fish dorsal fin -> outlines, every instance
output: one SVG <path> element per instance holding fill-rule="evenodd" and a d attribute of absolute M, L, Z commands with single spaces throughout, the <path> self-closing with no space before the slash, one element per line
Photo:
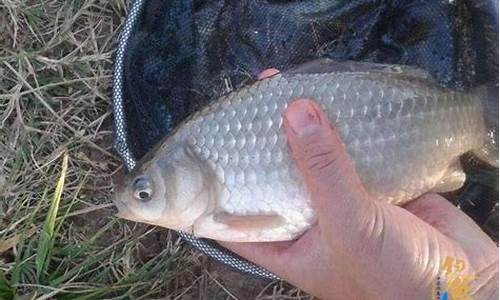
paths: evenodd
<path fill-rule="evenodd" d="M 297 66 L 287 71 L 290 74 L 311 74 L 334 73 L 378 73 L 398 75 L 423 79 L 432 79 L 431 75 L 426 71 L 413 66 L 401 65 L 395 65 L 383 64 L 368 62 L 346 61 L 338 61 L 327 58 L 323 58 L 315 60 Z"/>
<path fill-rule="evenodd" d="M 438 183 L 434 187 L 432 190 L 434 192 L 441 193 L 453 191 L 458 189 L 462 187 L 466 179 L 466 176 L 462 169 L 460 162 L 457 160 L 456 162 L 452 163 Z"/>

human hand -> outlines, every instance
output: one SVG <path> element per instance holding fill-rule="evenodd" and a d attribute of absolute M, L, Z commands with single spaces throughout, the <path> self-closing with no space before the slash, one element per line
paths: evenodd
<path fill-rule="evenodd" d="M 311 193 L 312 205 L 317 212 L 318 222 L 297 240 L 288 242 L 268 243 L 234 243 L 220 242 L 223 246 L 271 271 L 289 282 L 322 299 L 438 299 L 433 287 L 440 277 L 440 285 L 449 292 L 447 299 L 498 299 L 498 248 L 488 236 L 466 215 L 437 194 L 425 195 L 402 207 L 374 201 L 364 190 L 353 164 L 335 130 L 320 107 L 312 101 L 302 99 L 292 103 L 286 111 L 284 125 L 292 153 Z M 459 279 L 447 285 L 444 275 L 448 271 L 454 272 Z"/>

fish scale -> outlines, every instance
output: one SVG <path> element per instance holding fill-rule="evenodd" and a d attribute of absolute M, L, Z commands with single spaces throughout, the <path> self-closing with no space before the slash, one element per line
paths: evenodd
<path fill-rule="evenodd" d="M 310 205 L 300 197 L 305 197 L 303 181 L 292 163 L 282 128 L 282 114 L 290 99 L 305 97 L 315 99 L 326 109 L 330 118 L 336 119 L 335 111 L 327 108 L 336 105 L 336 99 L 340 99 L 337 108 L 340 133 L 362 176 L 362 180 L 370 193 L 378 198 L 390 198 L 391 203 L 400 203 L 410 199 L 426 188 L 431 188 L 430 183 L 413 178 L 438 177 L 451 161 L 464 152 L 462 149 L 471 149 L 480 146 L 481 140 L 473 137 L 480 136 L 481 128 L 474 128 L 466 145 L 447 145 L 445 149 L 439 149 L 442 156 L 450 159 L 434 159 L 434 164 L 421 168 L 417 167 L 418 174 L 399 174 L 399 181 L 395 182 L 393 173 L 379 173 L 385 162 L 383 152 L 388 151 L 397 155 L 395 159 L 403 170 L 409 171 L 425 149 L 416 149 L 411 141 L 421 140 L 420 132 L 410 117 L 421 112 L 420 121 L 426 121 L 426 111 L 433 111 L 425 105 L 417 109 L 413 90 L 392 88 L 383 94 L 390 99 L 404 99 L 396 102 L 395 109 L 387 108 L 387 115 L 381 115 L 380 104 L 373 99 L 377 95 L 383 95 L 382 88 L 369 81 L 357 81 L 358 92 L 347 96 L 347 91 L 353 88 L 352 84 L 339 85 L 344 80 L 341 75 L 334 81 L 339 87 L 339 92 L 331 97 L 324 97 L 324 93 L 332 93 L 325 88 L 332 80 L 331 76 L 325 74 L 316 76 L 302 75 L 286 78 L 280 75 L 262 83 L 254 89 L 250 98 L 241 101 L 243 91 L 237 95 L 238 102 L 228 113 L 220 112 L 215 115 L 228 115 L 231 126 L 228 132 L 237 132 L 236 138 L 239 148 L 229 148 L 228 156 L 239 162 L 232 166 L 226 166 L 227 159 L 215 160 L 215 165 L 220 163 L 230 170 L 242 175 L 243 180 L 234 184 L 227 181 L 223 173 L 219 179 L 229 191 L 228 199 L 219 199 L 221 208 L 232 207 L 231 211 L 239 215 L 245 215 L 254 210 L 258 203 L 244 200 L 251 190 L 262 190 L 262 185 L 274 185 L 275 194 L 268 193 L 256 201 L 272 201 L 276 199 L 285 199 L 290 202 L 287 207 L 290 212 L 300 212 Z M 241 131 L 247 124 L 262 123 L 266 125 L 262 134 L 266 135 L 265 148 L 259 150 L 268 153 L 272 153 L 273 160 L 271 165 L 267 165 L 259 159 L 249 159 L 254 148 L 255 134 L 248 129 Z M 460 99 L 446 111 L 445 106 L 449 101 L 445 95 L 441 95 L 442 103 L 434 95 L 430 102 L 437 106 L 443 117 L 461 103 Z M 434 126 L 441 127 L 445 135 L 449 135 L 454 124 L 459 122 L 439 122 Z M 259 105 L 258 114 L 246 119 L 249 105 Z M 224 137 L 219 131 L 204 130 L 208 135 L 215 134 L 215 139 L 223 141 Z M 290 193 L 301 196 L 288 198 L 284 191 L 291 186 L 295 186 L 296 190 Z M 281 94 L 272 91 L 274 85 L 291 92 Z M 314 81 L 317 88 L 304 88 L 306 81 Z M 356 109 L 357 104 L 366 107 L 371 103 L 376 103 L 368 109 Z M 279 177 L 275 176 L 271 169 L 284 170 Z M 468 115 L 453 115 L 456 120 L 467 119 Z M 394 86 L 404 86 L 404 82 L 392 81 Z M 478 104 L 476 114 L 479 121 L 481 112 Z M 260 177 L 259 183 L 247 179 Z M 399 133 L 391 133 L 391 128 L 399 130 Z M 204 124 L 204 115 L 197 122 Z M 218 147 L 206 150 L 218 152 Z M 376 120 L 383 120 L 380 125 L 376 126 Z M 400 137 L 389 144 L 390 138 Z M 213 123 L 207 122 L 204 126 L 210 127 Z M 399 189 L 406 189 L 406 193 L 400 193 Z M 391 181 L 393 188 L 384 189 L 380 187 L 390 187 Z M 402 145 L 409 145 L 408 149 L 404 150 Z M 231 206 L 232 201 L 241 204 Z M 306 223 L 313 219 L 303 218 Z M 421 98 L 428 99 L 423 92 Z M 254 103 L 260 99 L 262 103 Z M 195 138 L 193 146 L 197 145 Z M 187 135 L 193 134 L 187 131 Z"/>
<path fill-rule="evenodd" d="M 146 219 L 152 214 L 142 207 L 135 209 L 132 219 L 190 232 L 198 236 L 233 241 L 269 241 L 294 239 L 315 222 L 315 214 L 310 204 L 310 195 L 291 155 L 283 128 L 283 114 L 290 102 L 300 98 L 309 98 L 318 102 L 333 123 L 353 160 L 357 171 L 366 190 L 375 199 L 395 204 L 402 204 L 436 187 L 462 154 L 481 147 L 485 141 L 486 132 L 481 101 L 472 93 L 460 93 L 447 90 L 435 84 L 420 71 L 406 67 L 385 68 L 381 65 L 370 65 L 368 70 L 351 70 L 324 72 L 290 72 L 276 75 L 223 97 L 196 114 L 177 129 L 174 135 L 166 139 L 158 149 L 149 168 L 159 165 L 164 166 L 158 172 L 167 178 L 173 173 L 178 174 L 175 180 L 154 178 L 154 185 L 164 185 L 167 191 L 148 204 L 165 211 L 163 217 L 155 220 Z M 141 168 L 130 177 L 145 176 L 151 170 Z M 181 210 L 167 209 L 169 201 L 185 208 Z M 183 219 L 174 224 L 178 215 L 184 215 Z"/>
<path fill-rule="evenodd" d="M 339 127 L 347 146 L 348 151 L 354 156 L 354 161 L 359 156 L 361 162 L 368 162 L 358 164 L 357 168 L 366 171 L 368 177 L 374 168 L 381 165 L 383 161 L 381 152 L 372 153 L 374 149 L 384 151 L 384 147 L 376 147 L 373 142 L 373 137 L 379 135 L 380 144 L 389 141 L 383 139 L 383 136 L 391 136 L 395 138 L 396 134 L 387 134 L 384 130 L 380 131 L 381 127 L 373 124 L 369 119 L 377 119 L 386 121 L 383 129 L 390 128 L 392 124 L 388 120 L 392 119 L 398 121 L 402 126 L 398 130 L 404 129 L 398 133 L 399 139 L 392 144 L 402 144 L 411 145 L 412 140 L 423 140 L 417 136 L 419 130 L 414 128 L 416 124 L 411 122 L 409 118 L 411 114 L 423 113 L 425 116 L 425 111 L 433 111 L 431 107 L 427 108 L 424 104 L 419 111 L 415 111 L 416 102 L 415 97 L 410 97 L 394 89 L 389 89 L 390 92 L 385 95 L 389 99 L 399 98 L 405 100 L 397 103 L 402 104 L 394 110 L 388 110 L 389 113 L 394 113 L 391 118 L 387 115 L 379 115 L 379 110 L 371 108 L 368 113 L 360 115 L 352 115 L 353 111 L 361 112 L 364 110 L 356 110 L 352 107 L 359 103 L 365 103 L 367 106 L 372 99 L 374 93 L 368 93 L 368 97 L 364 97 L 365 93 L 361 90 L 350 97 L 348 102 L 345 90 L 352 87 L 349 85 L 344 85 L 339 98 L 345 101 L 338 104 L 340 105 L 344 104 L 346 108 L 338 108 L 340 112 L 340 120 L 336 121 L 340 123 Z M 326 103 L 322 103 L 321 99 L 325 99 L 320 94 L 316 94 L 314 89 L 304 91 L 300 83 L 308 79 L 311 81 L 316 79 L 307 78 L 307 76 L 297 76 L 297 78 L 291 78 L 286 82 L 275 83 L 285 89 L 289 88 L 292 92 L 290 98 L 308 97 L 314 99 L 324 106 L 330 106 L 334 105 L 335 97 L 326 97 Z M 260 118 L 273 125 L 282 123 L 281 114 L 287 104 L 286 99 L 275 97 L 275 101 L 272 106 L 264 104 L 260 107 L 264 107 L 260 111 Z M 451 105 L 449 109 L 445 111 L 445 106 L 449 100 L 443 93 L 441 103 L 437 101 L 437 96 L 431 102 L 436 106 L 444 118 L 446 113 L 451 112 L 459 107 L 459 104 Z M 455 134 L 452 130 L 455 123 L 459 126 L 463 122 L 433 122 L 437 130 L 442 129 L 445 135 Z M 272 140 L 268 145 L 270 153 L 276 151 L 275 155 L 283 155 L 282 149 L 286 149 L 282 140 L 279 145 L 275 145 Z M 467 145 L 457 145 L 456 149 L 465 148 L 471 149 L 480 146 L 481 140 L 471 138 Z M 476 111 L 469 112 L 469 115 L 454 115 L 455 120 L 467 120 L 475 112 L 478 118 L 481 113 L 479 105 L 476 105 Z M 419 154 L 410 148 L 406 151 L 399 151 L 404 155 L 415 159 Z M 423 177 L 436 173 L 434 170 L 439 168 L 429 168 L 430 170 L 422 170 Z M 480 131 L 479 126 L 472 126 L 471 130 L 463 135 Z M 366 125 L 355 131 L 349 131 L 350 126 Z M 335 119 L 335 110 L 327 110 L 329 116 Z M 369 122 L 362 122 L 351 124 L 350 120 L 356 120 L 364 119 Z M 368 89 L 376 90 L 369 81 L 366 85 Z M 244 145 L 246 136 L 239 136 L 242 145 Z M 275 139 L 278 132 L 277 129 L 270 140 Z M 281 78 L 274 78 L 273 81 L 285 81 Z M 460 150 L 455 153 L 452 157 L 462 154 Z M 406 199 L 396 199 L 395 197 L 394 202 L 404 201 Z M 290 159 L 288 152 L 285 152 L 286 159 Z M 381 179 L 375 181 L 380 182 L 386 177 L 378 177 Z M 350 145 L 360 145 L 358 149 Z M 372 159 L 363 160 L 362 156 Z M 413 196 L 414 192 L 410 192 L 408 196 Z M 463 102 L 462 99 L 457 99 L 457 102 Z M 424 92 L 422 98 L 427 99 Z M 404 159 L 396 160 L 403 163 Z M 440 169 L 443 169 L 442 164 L 439 164 Z M 361 141 L 361 144 L 354 142 L 355 141 Z M 289 165 L 282 166 L 276 165 L 277 168 Z M 372 155 L 366 155 L 371 151 Z M 238 153 L 230 154 L 231 155 L 238 155 Z M 425 120 L 425 117 L 421 118 L 421 120 Z M 452 146 L 448 144 L 448 149 Z M 256 166 L 260 166 L 258 161 Z M 406 91 L 407 94 L 412 91 Z M 248 101 L 250 104 L 254 101 Z M 482 122 L 476 122 L 478 125 Z M 392 128 L 398 128 L 393 125 Z M 394 149 L 391 146 L 389 150 Z M 341 77 L 338 82 L 342 81 Z M 346 104 L 351 102 L 352 105 Z M 321 89 L 317 90 L 321 93 Z M 364 136 L 360 135 L 364 132 Z M 478 133 L 474 135 L 480 136 Z M 376 190 L 376 186 L 372 189 Z M 233 129 L 238 131 L 238 128 Z M 442 140 L 446 139 L 443 136 Z M 258 97 L 263 99 L 265 97 Z"/>

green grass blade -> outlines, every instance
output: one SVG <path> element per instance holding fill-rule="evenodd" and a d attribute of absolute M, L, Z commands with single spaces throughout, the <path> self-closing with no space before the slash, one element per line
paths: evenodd
<path fill-rule="evenodd" d="M 61 174 L 56 186 L 50 209 L 49 209 L 39 240 L 36 258 L 36 271 L 39 282 L 43 282 L 46 274 L 50 259 L 50 255 L 53 247 L 55 234 L 55 223 L 64 186 L 68 164 L 68 157 L 65 153 L 63 160 Z"/>
<path fill-rule="evenodd" d="M 35 253 L 30 250 L 32 249 L 29 245 L 31 244 L 31 240 L 27 241 L 23 239 L 18 246 L 19 250 L 19 254 L 16 256 L 13 270 L 11 272 L 11 283 L 15 285 L 16 284 L 21 283 L 21 279 L 26 269 L 26 262 L 31 255 Z M 45 200 L 48 192 L 48 188 L 45 189 L 41 198 L 34 210 L 29 220 L 29 224 L 33 224 L 33 228 L 36 228 L 34 222 L 36 214 L 39 210 L 42 204 Z"/>
<path fill-rule="evenodd" d="M 81 190 L 86 183 L 88 174 L 85 174 L 83 178 L 79 184 L 72 199 L 65 211 L 62 217 L 58 218 L 58 224 L 55 230 L 55 234 L 57 234 L 60 230 L 65 220 L 68 216 L 74 204 L 78 198 L 79 195 Z"/>

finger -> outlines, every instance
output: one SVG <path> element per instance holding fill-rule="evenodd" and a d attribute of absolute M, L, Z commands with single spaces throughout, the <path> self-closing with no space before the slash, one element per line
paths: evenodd
<path fill-rule="evenodd" d="M 312 198 L 313 205 L 317 213 L 320 226 L 334 228 L 336 234 L 352 234 L 353 229 L 360 226 L 373 217 L 374 203 L 367 195 L 355 170 L 354 165 L 343 144 L 321 108 L 311 100 L 301 99 L 290 104 L 285 113 L 285 128 L 293 155 L 299 169 L 304 176 Z M 325 226 L 327 222 L 330 226 Z"/>
<path fill-rule="evenodd" d="M 317 250 L 320 242 L 318 230 L 317 226 L 314 226 L 295 241 L 275 242 L 251 243 L 225 242 L 219 241 L 222 246 L 251 261 L 259 265 L 263 266 L 270 271 L 284 279 L 293 279 L 301 273 L 300 270 L 305 264 L 309 265 L 318 259 Z"/>
<path fill-rule="evenodd" d="M 320 236 L 319 229 L 316 224 L 296 241 L 279 243 L 255 243 L 251 244 L 243 243 L 229 243 L 225 242 L 221 244 L 244 257 L 264 267 L 282 279 L 292 284 L 299 286 L 306 292 L 315 293 L 319 297 L 326 298 L 327 294 L 317 294 L 320 291 L 325 291 L 324 281 L 326 277 L 335 287 L 336 291 L 340 294 L 344 294 L 353 290 L 351 289 L 343 288 L 343 285 L 334 284 L 342 281 L 343 276 L 343 272 L 346 268 L 345 264 L 339 265 L 331 263 L 326 252 L 328 247 L 324 244 L 324 240 Z"/>
<path fill-rule="evenodd" d="M 272 68 L 268 68 L 270 69 L 266 69 L 260 73 L 259 72 L 258 79 L 258 80 L 262 80 L 273 76 L 279 73 L 280 71 L 278 69 Z"/>
<path fill-rule="evenodd" d="M 499 253 L 485 253 L 485 249 L 497 249 L 494 243 L 481 229 L 478 225 L 463 212 L 442 197 L 436 194 L 427 194 L 405 205 L 404 208 L 422 220 L 435 228 L 440 232 L 458 243 L 467 254 L 471 261 L 480 264 L 482 260 L 491 261 L 491 255 L 496 257 Z"/>

